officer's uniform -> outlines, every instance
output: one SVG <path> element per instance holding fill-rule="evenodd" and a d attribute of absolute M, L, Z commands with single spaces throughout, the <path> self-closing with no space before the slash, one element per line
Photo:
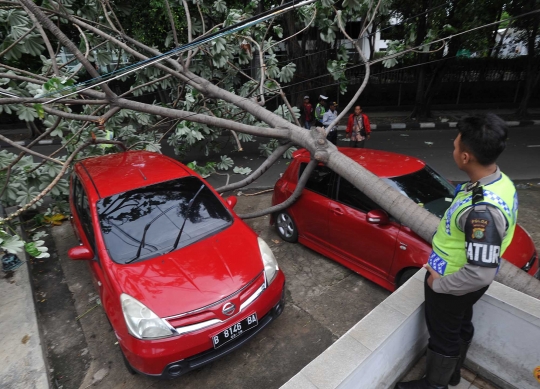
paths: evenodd
<path fill-rule="evenodd" d="M 326 128 L 337 118 L 338 113 L 336 109 L 333 111 L 330 109 L 324 113 L 322 121 L 323 126 Z M 327 138 L 329 141 L 335 145 L 337 144 L 337 126 L 333 126 L 335 127 L 328 133 Z"/>
<path fill-rule="evenodd" d="M 315 116 L 316 121 L 316 125 L 322 127 L 323 125 L 322 120 L 323 122 L 323 117 L 326 111 L 325 107 L 319 103 L 318 103 L 316 107 L 314 116 Z"/>
<path fill-rule="evenodd" d="M 496 172 L 474 183 L 463 184 L 456 189 L 455 198 L 443 217 L 433 238 L 432 245 L 433 249 L 428 261 L 429 265 L 443 277 L 434 280 L 432 289 L 427 283 L 429 271 L 426 275 L 425 290 L 425 316 L 430 337 L 428 351 L 436 353 L 440 356 L 459 358 L 454 375 L 459 383 L 459 371 L 474 333 L 474 328 L 472 323 L 473 305 L 485 292 L 497 273 L 501 256 L 512 240 L 516 225 L 518 204 L 517 193 L 511 180 L 497 168 Z"/>

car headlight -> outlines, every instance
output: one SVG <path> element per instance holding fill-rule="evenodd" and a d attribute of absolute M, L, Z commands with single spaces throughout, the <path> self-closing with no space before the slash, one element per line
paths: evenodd
<path fill-rule="evenodd" d="M 261 255 L 264 267 L 265 274 L 268 286 L 273 281 L 279 269 L 277 261 L 274 256 L 272 251 L 265 241 L 258 236 L 258 242 Z"/>
<path fill-rule="evenodd" d="M 123 314 L 130 334 L 139 339 L 154 339 L 172 336 L 177 334 L 176 330 L 166 322 L 160 318 L 153 312 L 143 304 L 134 298 L 126 294 L 122 293 L 120 297 Z"/>

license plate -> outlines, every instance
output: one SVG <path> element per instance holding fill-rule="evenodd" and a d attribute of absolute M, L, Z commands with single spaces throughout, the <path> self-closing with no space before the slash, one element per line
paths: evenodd
<path fill-rule="evenodd" d="M 213 344 L 215 349 L 220 347 L 238 337 L 245 333 L 245 332 L 258 325 L 257 313 L 253 313 L 244 319 L 212 337 Z"/>

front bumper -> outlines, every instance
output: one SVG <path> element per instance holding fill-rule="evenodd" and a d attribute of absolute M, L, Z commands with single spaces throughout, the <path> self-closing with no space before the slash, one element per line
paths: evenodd
<path fill-rule="evenodd" d="M 141 374 L 166 379 L 176 378 L 190 371 L 201 367 L 237 349 L 252 338 L 281 314 L 284 304 L 284 288 L 285 278 L 280 269 L 276 278 L 269 287 L 240 314 L 235 315 L 223 323 L 194 332 L 169 338 L 149 341 L 142 341 L 131 336 L 119 341 L 122 350 L 131 367 Z M 236 339 L 215 350 L 211 340 L 212 335 L 236 323 L 253 312 L 257 313 L 259 324 Z"/>

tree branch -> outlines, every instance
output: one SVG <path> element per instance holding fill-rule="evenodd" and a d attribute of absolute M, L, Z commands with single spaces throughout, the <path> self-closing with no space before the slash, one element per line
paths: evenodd
<path fill-rule="evenodd" d="M 253 172 L 249 176 L 242 180 L 232 184 L 226 185 L 216 189 L 217 193 L 222 193 L 240 188 L 250 184 L 261 176 L 294 144 L 292 142 L 288 142 L 288 143 L 281 145 L 273 151 L 271 155 Z"/>
<path fill-rule="evenodd" d="M 0 171 L 6 170 L 5 180 L 4 185 L 0 193 L 0 199 L 4 194 L 7 188 L 10 180 L 11 173 L 13 166 L 23 158 L 26 153 L 22 150 L 17 157 L 4 169 L 0 169 Z M 29 144 L 27 147 L 29 149 L 57 128 L 63 118 L 58 117 L 53 125 Z"/>
<path fill-rule="evenodd" d="M 35 156 L 49 161 L 55 163 L 59 164 L 63 166 L 65 164 L 64 163 L 60 161 L 42 154 L 38 153 L 27 148 L 17 143 L 2 135 L 0 135 L 0 140 L 7 143 L 12 146 L 21 150 L 27 153 Z"/>
<path fill-rule="evenodd" d="M 173 15 L 172 14 L 168 0 L 165 0 L 165 3 L 170 22 L 173 35 L 173 39 L 175 44 L 175 47 L 178 47 L 179 45 L 176 28 Z M 189 26 L 190 28 L 190 23 Z"/>
<path fill-rule="evenodd" d="M 42 106 L 43 110 L 48 113 L 52 115 L 54 115 L 68 119 L 82 121 L 96 122 L 97 124 L 100 120 L 100 117 L 96 116 L 70 113 L 62 111 L 46 106 Z"/>
<path fill-rule="evenodd" d="M 71 163 L 78 153 L 88 146 L 95 144 L 114 144 L 126 150 L 125 146 L 121 141 L 106 140 L 92 139 L 79 146 L 67 159 L 58 175 L 55 178 L 43 191 L 31 200 L 31 201 L 15 212 L 9 215 L 5 218 L 0 219 L 0 224 L 9 221 L 18 216 L 31 207 L 45 196 L 60 180 L 64 175 L 69 167 L 70 167 Z"/>
<path fill-rule="evenodd" d="M 314 169 L 318 165 L 318 161 L 312 159 L 308 164 L 302 174 L 299 180 L 295 189 L 289 198 L 282 203 L 276 205 L 263 210 L 250 213 L 246 214 L 238 215 L 241 219 L 248 219 L 258 217 L 269 214 L 278 212 L 283 210 L 289 207 L 295 203 L 301 195 L 306 183 Z"/>
<path fill-rule="evenodd" d="M 64 46 L 81 62 L 91 76 L 95 78 L 99 77 L 100 75 L 92 65 L 78 49 L 76 45 L 54 24 L 32 0 L 17 0 L 20 2 L 34 15 L 41 25 L 48 29 L 59 41 Z M 109 87 L 103 83 L 102 88 L 108 98 L 112 99 L 116 96 Z"/>
<path fill-rule="evenodd" d="M 198 114 L 191 112 L 146 104 L 120 98 L 114 103 L 119 107 L 152 114 L 157 115 L 184 120 L 189 119 L 191 121 L 237 131 L 259 136 L 279 138 L 280 139 L 290 137 L 290 130 L 287 128 L 267 128 L 249 125 L 213 116 Z"/>
<path fill-rule="evenodd" d="M 346 32 L 341 19 L 341 10 L 336 12 L 339 27 L 342 32 L 347 38 L 355 47 L 364 63 L 365 70 L 365 74 L 364 79 L 361 85 L 353 97 L 342 111 L 330 124 L 326 130 L 327 135 L 347 113 L 356 102 L 361 94 L 364 90 L 368 82 L 370 73 L 370 64 L 360 47 L 357 40 L 353 40 Z M 369 28 L 370 22 L 367 27 Z"/>
<path fill-rule="evenodd" d="M 34 15 L 30 12 L 28 8 L 23 5 L 23 7 L 39 32 L 44 42 L 50 58 L 54 75 L 59 76 L 59 68 L 56 59 L 56 55 L 53 49 L 49 39 L 44 30 L 42 26 L 38 21 Z"/>
<path fill-rule="evenodd" d="M 36 29 L 36 25 L 34 25 L 34 26 L 16 40 L 13 43 L 0 53 L 0 58 L 8 52 L 20 42 L 33 31 Z"/>

